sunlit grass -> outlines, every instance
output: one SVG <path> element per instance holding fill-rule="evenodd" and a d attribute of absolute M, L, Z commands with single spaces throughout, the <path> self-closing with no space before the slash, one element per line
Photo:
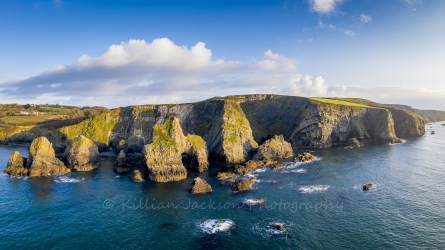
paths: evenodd
<path fill-rule="evenodd" d="M 349 102 L 332 99 L 318 98 L 308 98 L 310 99 L 321 102 L 326 103 L 334 104 L 339 105 L 349 106 L 353 106 L 367 108 L 373 108 L 370 106 L 365 105 Z"/>

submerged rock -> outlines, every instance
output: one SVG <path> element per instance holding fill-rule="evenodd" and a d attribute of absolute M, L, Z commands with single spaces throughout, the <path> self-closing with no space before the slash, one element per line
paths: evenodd
<path fill-rule="evenodd" d="M 127 173 L 131 171 L 131 167 L 127 164 L 127 159 L 124 151 L 122 150 L 121 150 L 115 162 L 113 169 L 119 173 Z"/>
<path fill-rule="evenodd" d="M 208 193 L 212 192 L 212 189 L 210 185 L 205 181 L 198 177 L 196 178 L 195 178 L 191 185 L 188 187 L 188 191 L 195 194 L 200 193 Z"/>
<path fill-rule="evenodd" d="M 131 173 L 130 177 L 133 182 L 142 182 L 143 180 L 142 173 L 138 170 L 133 170 Z"/>
<path fill-rule="evenodd" d="M 220 172 L 217 174 L 217 178 L 224 179 L 236 176 L 233 172 Z"/>
<path fill-rule="evenodd" d="M 8 174 L 12 176 L 27 176 L 29 170 L 25 167 L 26 163 L 26 158 L 22 157 L 20 153 L 16 151 L 11 154 L 11 155 L 8 162 L 7 167 L 4 171 L 5 174 Z"/>
<path fill-rule="evenodd" d="M 100 161 L 100 157 L 97 145 L 94 142 L 82 135 L 73 138 L 68 145 L 64 153 L 64 158 L 67 162 L 70 169 L 78 171 L 90 171 L 100 166 L 98 163 Z"/>
<path fill-rule="evenodd" d="M 31 177 L 53 174 L 66 174 L 72 171 L 64 165 L 60 160 L 55 157 L 55 153 L 51 143 L 44 137 L 39 137 L 34 140 L 31 145 L 28 153 L 28 157 L 26 167 L 28 170 L 28 175 Z"/>
<path fill-rule="evenodd" d="M 254 182 L 253 180 L 239 179 L 240 180 L 236 180 L 232 185 L 231 189 L 234 191 L 248 191 L 252 189 L 252 184 L 253 186 Z"/>
<path fill-rule="evenodd" d="M 371 183 L 367 183 L 369 184 L 364 184 L 363 187 L 363 191 L 368 191 L 371 187 L 373 184 Z"/>
<path fill-rule="evenodd" d="M 224 181 L 220 184 L 223 185 L 232 185 L 235 181 L 233 179 L 229 179 Z"/>
<path fill-rule="evenodd" d="M 316 159 L 316 157 L 311 154 L 307 152 L 303 152 L 305 153 L 298 154 L 294 159 L 295 164 L 296 163 L 301 162 L 312 161 Z"/>
<path fill-rule="evenodd" d="M 270 169 L 279 169 L 284 167 L 286 165 L 279 163 L 274 164 L 270 165 Z"/>

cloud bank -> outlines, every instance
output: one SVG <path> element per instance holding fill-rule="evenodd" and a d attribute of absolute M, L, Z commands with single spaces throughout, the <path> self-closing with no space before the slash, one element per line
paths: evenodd
<path fill-rule="evenodd" d="M 113 107 L 117 105 L 129 105 L 134 104 L 184 101 L 208 98 L 217 95 L 222 95 L 248 93 L 249 89 L 278 89 L 292 84 L 296 84 L 304 78 L 297 73 L 298 61 L 273 52 L 269 50 L 265 52 L 263 60 L 251 63 L 236 61 L 212 60 L 212 52 L 201 41 L 191 48 L 176 45 L 167 38 L 154 39 L 151 43 L 141 40 L 130 40 L 117 45 L 111 45 L 105 53 L 98 57 L 83 55 L 70 65 L 66 66 L 59 65 L 47 70 L 36 76 L 7 82 L 0 84 L 0 93 L 6 98 L 32 100 L 37 103 L 44 102 L 68 102 L 85 105 L 107 105 Z M 318 93 L 306 86 L 302 90 L 301 95 Z"/>
<path fill-rule="evenodd" d="M 375 87 L 329 86 L 323 77 L 298 74 L 298 61 L 270 51 L 264 52 L 262 61 L 251 62 L 213 60 L 211 51 L 201 41 L 191 48 L 176 45 L 167 38 L 154 39 L 151 43 L 141 40 L 130 40 L 117 45 L 111 45 L 105 53 L 98 57 L 82 56 L 69 66 L 58 65 L 33 77 L 0 83 L 0 98 L 3 103 L 54 103 L 87 106 L 97 105 L 112 108 L 131 105 L 192 102 L 206 99 L 210 97 L 253 93 L 324 97 L 355 97 L 368 99 L 383 103 L 407 104 L 417 108 L 445 110 L 445 93 L 398 87 Z"/>

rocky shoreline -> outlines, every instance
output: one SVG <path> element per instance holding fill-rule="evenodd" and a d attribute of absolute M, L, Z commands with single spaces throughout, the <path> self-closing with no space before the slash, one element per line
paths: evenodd
<path fill-rule="evenodd" d="M 283 168 L 289 162 L 298 163 L 314 161 L 316 157 L 307 152 L 293 156 L 293 150 L 297 148 L 322 148 L 336 146 L 350 148 L 360 147 L 367 143 L 396 143 L 401 141 L 396 135 L 415 136 L 425 135 L 424 120 L 414 114 L 391 107 L 379 105 L 370 106 L 350 104 L 346 105 L 337 105 L 328 100 L 272 95 L 246 95 L 212 99 L 192 104 L 164 105 L 147 105 L 122 108 L 103 113 L 78 124 L 51 131 L 32 140 L 27 158 L 22 157 L 17 151 L 12 154 L 5 174 L 35 177 L 51 174 L 64 174 L 74 171 L 89 171 L 100 167 L 100 161 L 107 157 L 118 154 L 113 169 L 120 174 L 131 173 L 130 177 L 135 183 L 145 179 L 155 182 L 181 181 L 187 178 L 189 172 L 206 172 L 211 162 L 223 170 L 217 176 L 223 185 L 228 185 L 232 191 L 238 192 L 251 190 L 255 182 L 255 178 L 246 178 L 245 175 L 266 167 L 273 169 Z M 195 179 L 188 191 L 195 193 L 211 193 L 211 187 L 203 179 Z M 133 167 L 140 164 L 146 169 L 141 172 Z"/>

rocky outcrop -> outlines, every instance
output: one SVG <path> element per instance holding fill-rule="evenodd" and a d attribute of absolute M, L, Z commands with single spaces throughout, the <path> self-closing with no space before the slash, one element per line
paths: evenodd
<path fill-rule="evenodd" d="M 252 189 L 252 185 L 254 184 L 254 180 L 238 179 L 233 183 L 231 187 L 232 191 L 238 191 L 242 192 L 244 191 L 248 191 Z"/>
<path fill-rule="evenodd" d="M 141 172 L 138 170 L 133 170 L 130 175 L 130 179 L 134 182 L 141 182 L 143 181 L 143 177 Z"/>
<path fill-rule="evenodd" d="M 362 142 L 361 144 L 356 138 L 351 138 L 349 139 L 348 140 L 349 146 L 355 148 L 360 147 L 362 146 Z"/>
<path fill-rule="evenodd" d="M 242 175 L 249 173 L 263 167 L 274 163 L 278 160 L 287 158 L 291 157 L 293 152 L 292 149 L 291 144 L 285 141 L 282 135 L 278 136 L 277 135 L 263 143 L 258 149 L 257 153 L 254 155 L 253 159 L 243 164 L 236 165 L 233 169 L 233 173 Z M 271 168 L 279 168 L 281 165 L 276 164 L 271 166 Z"/>
<path fill-rule="evenodd" d="M 171 117 L 162 124 L 156 125 L 153 132 L 153 142 L 145 146 L 143 153 L 145 157 L 150 180 L 157 182 L 176 181 L 184 179 L 187 177 L 187 171 L 182 162 L 182 158 L 181 154 L 186 151 L 187 146 L 188 146 L 186 137 L 183 134 L 181 126 L 177 118 Z"/>
<path fill-rule="evenodd" d="M 302 152 L 304 153 L 299 154 L 295 157 L 293 161 L 296 163 L 303 162 L 312 161 L 316 159 L 316 157 L 311 154 L 307 152 Z"/>
<path fill-rule="evenodd" d="M 363 187 L 363 191 L 367 191 L 371 188 L 373 184 L 371 183 L 367 183 L 369 184 L 364 184 Z"/>
<path fill-rule="evenodd" d="M 27 176 L 28 174 L 28 170 L 25 165 L 26 165 L 26 158 L 22 157 L 20 153 L 16 151 L 11 154 L 11 155 L 8 162 L 7 167 L 4 171 L 4 173 L 13 176 Z"/>
<path fill-rule="evenodd" d="M 47 175 L 52 174 L 65 174 L 71 172 L 70 168 L 65 167 L 61 161 L 55 157 L 55 153 L 51 143 L 44 137 L 39 137 L 34 140 L 31 145 L 29 150 L 28 155 L 26 166 L 28 170 L 28 175 L 31 177 Z"/>
<path fill-rule="evenodd" d="M 273 229 L 278 230 L 284 232 L 287 230 L 285 229 L 284 225 L 276 223 L 270 223 L 269 226 L 270 229 Z"/>
<path fill-rule="evenodd" d="M 122 150 L 121 150 L 114 164 L 114 166 L 113 168 L 116 172 L 121 173 L 127 173 L 131 171 L 131 167 L 127 164 L 127 158 L 125 152 Z"/>
<path fill-rule="evenodd" d="M 258 148 L 258 152 L 256 154 L 253 158 L 255 160 L 264 160 L 262 159 L 276 160 L 288 158 L 292 156 L 293 152 L 291 144 L 285 141 L 283 135 L 277 136 L 276 134 L 274 137 L 268 140 Z"/>
<path fill-rule="evenodd" d="M 200 136 L 192 135 L 185 136 L 178 118 L 174 117 L 171 117 L 162 124 L 156 125 L 153 130 L 153 142 L 145 146 L 143 153 L 145 158 L 150 180 L 157 182 L 176 181 L 187 178 L 187 170 L 184 166 L 182 160 L 182 154 L 187 154 L 190 161 L 190 169 L 198 172 L 202 172 L 208 169 L 208 153 L 205 141 Z"/>
<path fill-rule="evenodd" d="M 188 187 L 188 191 L 195 194 L 202 193 L 208 193 L 212 192 L 212 189 L 210 185 L 205 181 L 198 177 L 196 178 L 195 178 L 191 185 Z"/>
<path fill-rule="evenodd" d="M 186 149 L 186 151 L 190 158 L 190 163 L 191 169 L 197 172 L 203 172 L 207 170 L 209 165 L 208 158 L 208 152 L 207 148 L 206 143 L 200 136 L 188 134 L 187 138 L 189 144 L 190 142 L 191 146 L 187 151 Z"/>
<path fill-rule="evenodd" d="M 73 170 L 80 171 L 90 171 L 98 167 L 99 167 L 99 163 L 100 159 L 98 148 L 96 144 L 89 139 L 84 136 L 80 135 L 73 138 L 68 145 L 66 149 L 64 154 L 64 158 L 66 161 L 69 168 Z"/>

